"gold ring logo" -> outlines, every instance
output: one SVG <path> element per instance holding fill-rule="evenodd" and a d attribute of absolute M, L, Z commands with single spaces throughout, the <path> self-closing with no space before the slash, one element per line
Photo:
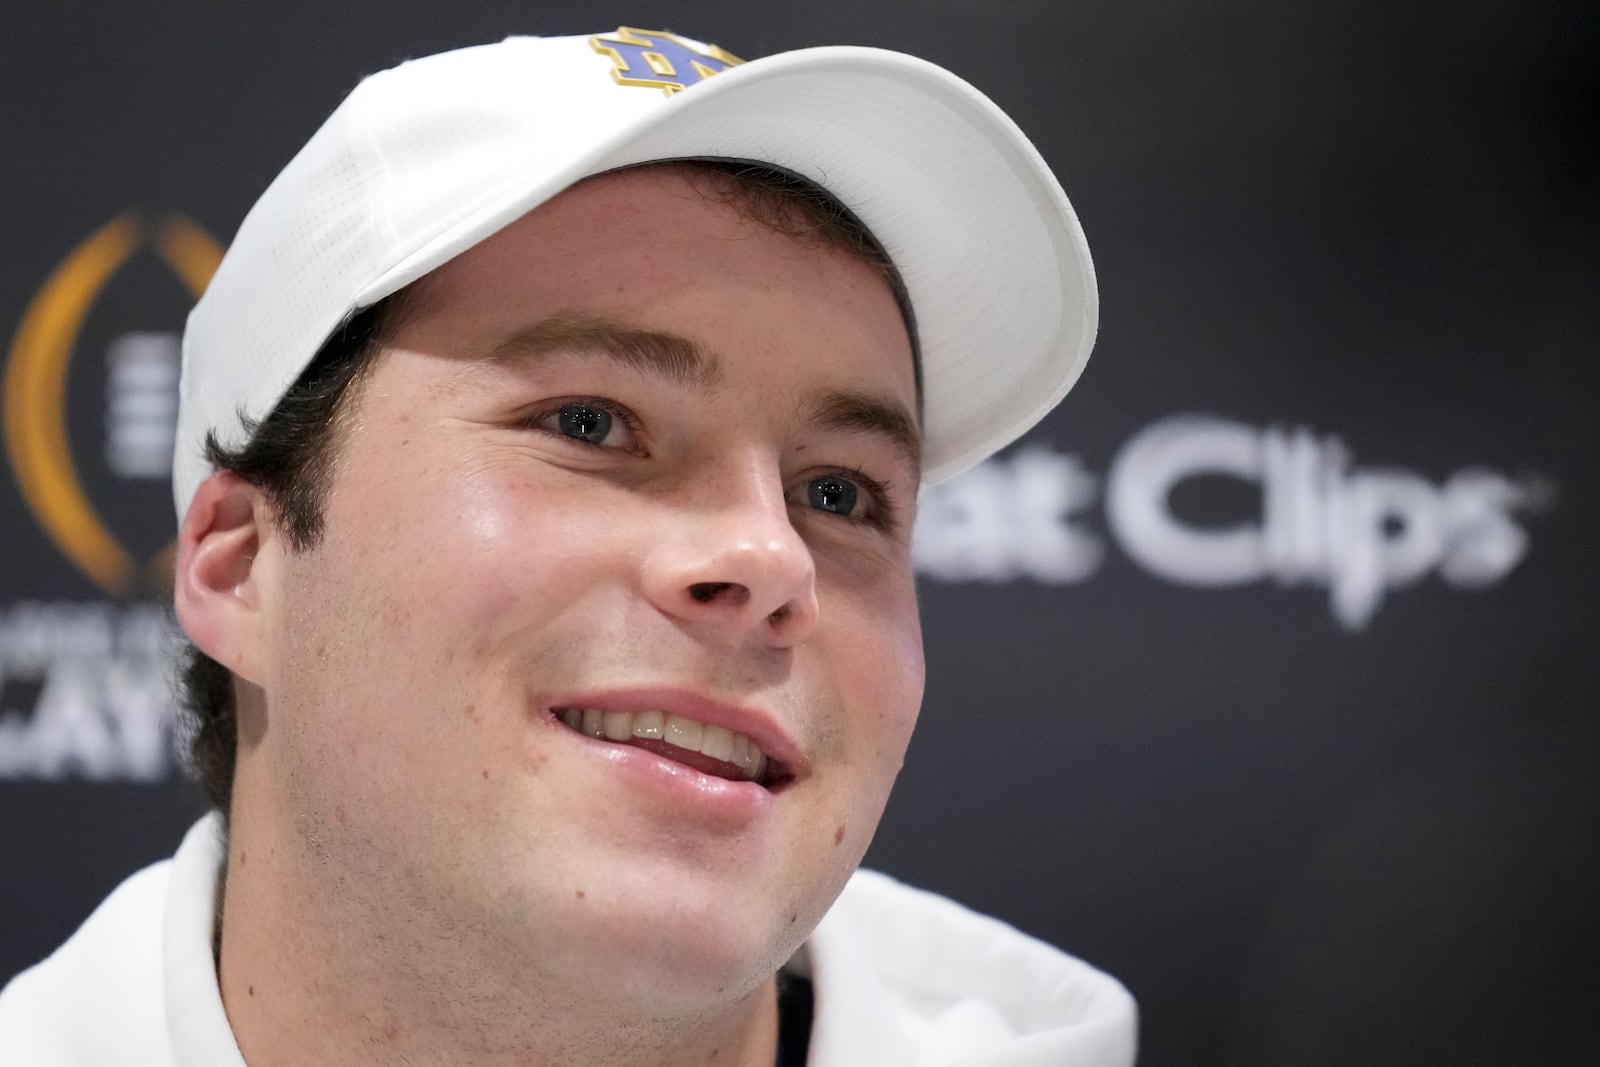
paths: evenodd
<path fill-rule="evenodd" d="M 110 278 L 147 241 L 195 298 L 199 298 L 221 259 L 222 249 L 200 226 L 181 216 L 168 217 L 150 228 L 131 212 L 116 217 L 77 246 L 52 273 L 26 309 L 12 344 L 4 380 L 4 415 L 6 445 L 22 496 L 51 540 L 88 577 L 113 596 L 130 593 L 141 571 L 152 586 L 170 582 L 172 555 L 170 546 L 142 565 L 111 535 L 83 488 L 68 445 L 65 404 L 68 366 L 84 319 Z"/>

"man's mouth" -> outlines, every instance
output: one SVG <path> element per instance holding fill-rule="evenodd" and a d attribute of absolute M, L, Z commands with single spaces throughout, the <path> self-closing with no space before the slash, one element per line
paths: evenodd
<path fill-rule="evenodd" d="M 748 735 L 658 709 L 633 712 L 603 711 L 592 708 L 554 708 L 555 717 L 572 729 L 596 739 L 633 746 L 684 764 L 702 772 L 735 781 L 752 781 L 770 789 L 790 777 Z"/>

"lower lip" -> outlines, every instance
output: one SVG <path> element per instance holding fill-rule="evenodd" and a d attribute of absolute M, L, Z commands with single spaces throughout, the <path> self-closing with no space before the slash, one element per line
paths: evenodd
<path fill-rule="evenodd" d="M 548 721 L 554 730 L 575 742 L 579 750 L 605 763 L 626 780 L 668 802 L 699 807 L 706 814 L 734 818 L 757 818 L 769 809 L 774 796 L 767 788 L 752 781 L 735 781 L 712 775 L 640 748 L 596 739 L 571 729 L 551 715 Z"/>

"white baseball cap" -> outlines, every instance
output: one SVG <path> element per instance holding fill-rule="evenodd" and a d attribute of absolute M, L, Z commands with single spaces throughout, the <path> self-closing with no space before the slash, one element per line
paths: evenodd
<path fill-rule="evenodd" d="M 924 483 L 951 477 L 1018 438 L 1058 403 L 1082 371 L 1097 332 L 1098 298 L 1090 253 L 1072 207 L 1043 159 L 1012 121 L 973 86 L 933 64 L 895 52 L 862 47 L 818 47 L 743 62 L 715 47 L 673 34 L 627 28 L 591 36 L 518 37 L 410 61 L 362 81 L 266 190 L 248 214 L 186 326 L 173 483 L 180 522 L 199 484 L 212 472 L 202 447 L 208 430 L 228 449 L 242 447 L 342 321 L 437 268 L 586 176 L 650 161 L 715 158 L 755 161 L 792 171 L 821 185 L 856 214 L 882 245 L 902 276 L 921 344 Z"/>

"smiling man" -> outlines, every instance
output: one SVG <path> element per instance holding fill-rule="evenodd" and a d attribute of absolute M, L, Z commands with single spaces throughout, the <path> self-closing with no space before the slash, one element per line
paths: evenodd
<path fill-rule="evenodd" d="M 1087 248 L 1061 189 L 1014 125 L 972 88 L 927 63 L 871 49 L 819 48 L 742 64 L 720 48 L 627 28 L 593 37 L 516 39 L 412 62 L 364 81 L 267 191 L 247 218 L 187 329 L 175 485 L 180 518 L 176 611 L 194 645 L 186 672 L 196 767 L 217 811 L 191 830 L 177 856 L 124 882 L 66 946 L 0 994 L 0 1052 L 19 1063 L 719 1065 L 1130 1064 L 1134 1008 L 1120 985 L 1076 960 L 948 902 L 857 870 L 900 768 L 922 699 L 923 661 L 909 548 L 919 486 L 957 472 L 1023 433 L 1070 388 L 1093 342 L 1096 300 Z"/>

